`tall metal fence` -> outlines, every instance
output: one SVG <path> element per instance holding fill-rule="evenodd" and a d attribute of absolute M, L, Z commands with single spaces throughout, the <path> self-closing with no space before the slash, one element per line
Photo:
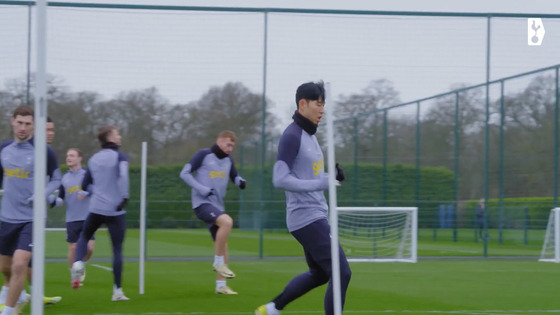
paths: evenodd
<path fill-rule="evenodd" d="M 295 109 L 294 93 L 300 83 L 322 79 L 331 83 L 333 98 L 327 106 L 336 113 L 336 157 L 345 169 L 348 178 L 341 188 L 340 203 L 353 205 L 420 206 L 421 227 L 428 239 L 478 240 L 473 234 L 476 202 L 482 198 L 487 200 L 486 228 L 497 231 L 501 243 L 504 229 L 539 230 L 532 241 L 540 243 L 548 209 L 558 204 L 559 68 L 560 14 L 542 14 L 410 12 L 132 5 L 50 2 L 48 8 L 47 69 L 57 89 L 51 95 L 94 96 L 106 102 L 123 93 L 154 87 L 169 106 L 187 106 L 213 87 L 237 81 L 262 98 L 256 114 L 260 119 L 258 131 L 244 136 L 236 148 L 235 159 L 241 171 L 246 173 L 251 185 L 233 204 L 240 209 L 235 219 L 241 229 L 283 229 L 283 192 L 273 189 L 270 179 L 278 138 Z M 33 1 L 0 1 L 0 85 L 0 104 L 29 103 L 32 96 L 34 61 Z M 158 136 L 151 138 L 150 147 L 160 148 L 150 164 L 185 163 L 194 152 L 180 149 L 185 143 L 161 144 L 168 127 L 163 120 Z M 72 139 L 80 127 L 60 122 L 64 132 L 58 132 L 55 148 L 60 156 L 65 148 L 76 146 Z M 531 33 L 533 19 L 541 19 L 546 31 L 541 45 L 528 45 L 537 32 Z M 128 138 L 147 131 L 126 121 Z M 140 145 L 132 143 L 127 148 L 132 157 L 139 156 Z M 161 201 L 148 201 L 152 214 L 163 208 Z M 235 125 L 240 130 L 244 128 L 242 120 Z M 170 220 L 169 227 L 176 227 L 177 221 Z M 320 130 L 318 137 L 325 143 Z"/>

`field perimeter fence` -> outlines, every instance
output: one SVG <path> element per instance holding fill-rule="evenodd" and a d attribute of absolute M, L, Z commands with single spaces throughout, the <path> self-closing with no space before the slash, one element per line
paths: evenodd
<path fill-rule="evenodd" d="M 366 206 L 419 206 L 420 241 L 430 242 L 420 255 L 482 255 L 481 243 L 491 246 L 488 255 L 537 255 L 550 209 L 558 204 L 559 96 L 560 14 L 407 12 L 102 4 L 51 2 L 48 7 L 47 68 L 49 75 L 49 113 L 56 119 L 57 133 L 53 147 L 62 163 L 67 148 L 79 146 L 86 158 L 98 149 L 93 135 L 100 124 L 117 124 L 123 133 L 123 149 L 129 154 L 132 164 L 139 164 L 141 141 L 148 141 L 150 149 L 149 167 L 169 167 L 170 180 L 161 180 L 161 170 L 155 172 L 148 185 L 148 227 L 157 233 L 149 234 L 148 256 L 206 256 L 209 244 L 208 234 L 190 211 L 189 195 L 174 166 L 182 166 L 198 149 L 210 146 L 221 129 L 234 129 L 239 138 L 234 157 L 240 171 L 250 182 L 246 191 L 229 190 L 226 205 L 234 218 L 240 235 L 251 244 L 236 255 L 263 257 L 286 236 L 283 192 L 272 188 L 271 177 L 279 137 L 295 109 L 294 92 L 300 83 L 322 79 L 332 84 L 332 97 L 327 106 L 335 112 L 336 157 L 348 176 L 339 191 L 339 205 Z M 34 1 L 0 1 L 0 108 L 5 115 L 0 124 L 0 132 L 10 138 L 8 116 L 16 104 L 33 104 L 34 68 Z M 487 199 L 486 226 L 491 239 L 481 240 L 476 233 L 475 207 L 480 198 Z M 175 237 L 171 243 L 165 231 L 199 231 L 204 252 L 188 247 L 194 236 Z M 63 209 L 55 209 L 49 213 L 49 227 L 63 227 Z M 138 197 L 129 206 L 129 227 L 136 228 Z M 281 250 L 268 255 L 300 255 L 299 251 Z M 324 145 L 324 127 L 319 127 L 318 140 Z M 535 36 L 541 45 L 529 45 Z M 131 184 L 131 191 L 138 190 L 138 184 Z M 536 29 L 546 27 L 546 36 Z"/>

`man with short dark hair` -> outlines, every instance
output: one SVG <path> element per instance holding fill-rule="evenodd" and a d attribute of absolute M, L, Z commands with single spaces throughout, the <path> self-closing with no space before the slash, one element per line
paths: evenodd
<path fill-rule="evenodd" d="M 236 140 L 235 134 L 231 131 L 225 130 L 218 135 L 216 142 L 212 147 L 198 151 L 184 167 L 179 175 L 191 188 L 191 194 L 192 206 L 197 217 L 206 223 L 210 231 L 214 244 L 215 254 L 213 268 L 217 274 L 216 281 L 215 293 L 220 294 L 234 295 L 238 293 L 226 285 L 226 279 L 234 278 L 236 274 L 228 268 L 228 256 L 227 241 L 233 225 L 233 219 L 225 212 L 223 199 L 225 198 L 228 179 L 244 190 L 247 182 L 238 174 L 231 156 Z"/>
<path fill-rule="evenodd" d="M 312 289 L 328 282 L 324 303 L 325 314 L 330 315 L 334 313 L 333 299 L 330 227 L 327 220 L 328 206 L 323 192 L 329 188 L 328 174 L 324 172 L 324 162 L 323 155 L 315 134 L 324 113 L 325 99 L 325 93 L 323 82 L 309 82 L 299 86 L 296 93 L 296 103 L 297 109 L 293 116 L 294 121 L 285 130 L 279 141 L 277 159 L 273 171 L 273 185 L 277 188 L 284 189 L 286 196 L 287 226 L 289 231 L 303 247 L 309 270 L 293 278 L 279 295 L 270 302 L 255 309 L 255 315 L 279 315 L 286 305 L 305 294 Z M 346 292 L 351 276 L 351 271 L 343 250 L 339 244 L 340 274 L 342 306 L 344 305 Z M 337 165 L 336 172 L 336 179 L 340 182 L 345 179 L 342 171 Z"/>
<path fill-rule="evenodd" d="M 11 119 L 14 136 L 14 140 L 5 142 L 0 149 L 0 177 L 4 191 L 0 215 L 0 261 L 5 279 L 9 285 L 4 309 L 1 314 L 6 315 L 18 314 L 29 299 L 22 301 L 21 297 L 32 255 L 33 206 L 34 194 L 34 157 L 35 157 L 33 136 L 34 130 L 34 112 L 32 107 L 22 105 L 15 109 Z M 47 146 L 47 172 L 48 182 L 44 192 L 46 196 L 52 194 L 60 184 L 60 174 L 53 149 Z"/>
<path fill-rule="evenodd" d="M 47 117 L 46 128 L 46 140 L 47 144 L 52 144 L 53 140 L 54 142 L 55 131 L 55 127 L 54 122 L 51 118 L 50 116 Z"/>

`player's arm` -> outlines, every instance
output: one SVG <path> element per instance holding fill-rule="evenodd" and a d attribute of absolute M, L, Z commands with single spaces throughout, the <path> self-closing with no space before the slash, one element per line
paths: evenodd
<path fill-rule="evenodd" d="M 129 172 L 128 159 L 125 153 L 119 151 L 119 159 L 118 164 L 119 168 L 118 185 L 122 199 L 121 204 L 117 208 L 118 211 L 124 209 L 128 201 L 129 197 Z"/>
<path fill-rule="evenodd" d="M 328 177 L 325 175 L 315 179 L 300 179 L 295 176 L 291 170 L 300 148 L 301 137 L 295 133 L 285 133 L 281 138 L 279 143 L 277 159 L 273 169 L 273 183 L 274 187 L 283 189 L 288 191 L 299 192 L 308 192 L 328 189 Z"/>
<path fill-rule="evenodd" d="M 55 154 L 53 150 L 49 147 L 47 147 L 47 174 L 49 177 L 49 181 L 46 186 L 45 191 L 46 196 L 53 194 L 57 188 L 61 185 L 61 177 L 62 177 L 60 169 L 58 167 L 57 159 Z"/>
<path fill-rule="evenodd" d="M 203 160 L 208 153 L 208 150 L 200 150 L 193 156 L 189 162 L 185 165 L 180 174 L 180 178 L 184 180 L 191 188 L 197 190 L 201 195 L 206 196 L 211 195 L 212 189 L 202 184 L 196 180 L 192 174 L 194 172 L 202 165 Z"/>
<path fill-rule="evenodd" d="M 79 200 L 83 200 L 86 196 L 88 196 L 92 193 L 93 189 L 93 179 L 90 171 L 88 167 L 87 169 L 86 167 L 84 177 L 81 184 L 81 189 L 78 194 L 78 198 Z"/>
<path fill-rule="evenodd" d="M 229 175 L 230 179 L 234 184 L 242 189 L 245 189 L 246 185 L 246 180 L 241 177 L 238 173 L 235 167 L 235 165 L 233 160 L 230 155 L 231 164 L 230 173 Z"/>
<path fill-rule="evenodd" d="M 0 158 L 0 187 L 3 187 L 3 167 Z M 10 144 L 13 140 L 8 141 L 4 142 L 3 142 L 0 147 L 0 154 L 4 148 Z"/>
<path fill-rule="evenodd" d="M 59 207 L 63 205 L 64 195 L 65 197 L 65 190 L 63 185 L 61 184 L 58 189 L 58 194 L 56 195 L 54 194 L 48 195 L 47 200 L 48 204 L 50 204 L 51 208 L 55 206 L 57 206 Z"/>

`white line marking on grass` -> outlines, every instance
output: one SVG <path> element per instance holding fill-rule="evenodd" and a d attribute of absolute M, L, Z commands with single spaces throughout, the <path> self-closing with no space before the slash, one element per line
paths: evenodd
<path fill-rule="evenodd" d="M 445 310 L 447 311 L 439 310 L 353 310 L 355 311 L 349 310 L 343 313 L 368 314 L 454 314 L 477 315 L 512 315 L 527 314 L 560 313 L 560 310 Z M 195 311 L 193 312 L 155 312 L 133 313 L 96 313 L 93 315 L 173 315 L 209 315 L 213 314 L 220 315 L 231 315 L 246 314 L 249 312 L 215 312 Z M 319 311 L 283 311 L 282 314 L 324 314 L 323 310 Z"/>
<path fill-rule="evenodd" d="M 112 268 L 96 264 L 91 264 L 91 266 L 94 266 L 99 268 L 102 269 L 109 271 L 111 271 L 112 273 L 113 269 Z M 170 313 L 168 314 L 172 314 L 174 313 Z M 164 314 L 163 312 L 162 314 Z"/>

